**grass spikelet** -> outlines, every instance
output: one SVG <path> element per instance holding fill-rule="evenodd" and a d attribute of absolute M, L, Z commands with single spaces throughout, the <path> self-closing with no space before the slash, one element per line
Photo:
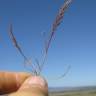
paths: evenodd
<path fill-rule="evenodd" d="M 31 71 L 35 74 L 37 74 L 36 70 L 34 68 L 32 64 L 32 62 L 30 62 L 30 60 L 27 58 L 27 56 L 25 56 L 24 52 L 22 50 L 15 37 L 13 33 L 13 27 L 12 27 L 12 24 L 11 23 L 9 28 L 9 36 L 14 46 L 19 52 L 24 59 L 24 61 L 25 63 L 24 63 L 24 66 L 25 68 L 28 68 L 26 67 L 28 65 L 28 66 L 31 66 L 32 70 Z M 33 71 L 32 71 L 33 70 Z"/>
<path fill-rule="evenodd" d="M 45 50 L 44 55 L 43 62 L 40 69 L 41 69 L 42 72 L 42 69 L 45 63 L 48 51 L 53 38 L 56 31 L 56 30 L 63 20 L 64 14 L 68 7 L 72 1 L 73 0 L 65 0 L 65 1 L 62 7 L 60 8 L 58 13 L 52 25 L 51 31 L 47 40 L 46 41 L 47 43 L 45 45 Z"/>
<path fill-rule="evenodd" d="M 15 37 L 13 33 L 13 29 L 12 24 L 10 24 L 9 33 L 9 35 L 14 46 L 19 52 L 26 61 L 27 58 L 24 54 L 22 50 Z"/>
<path fill-rule="evenodd" d="M 57 28 L 61 23 L 63 19 L 64 15 L 65 12 L 69 5 L 72 1 L 73 0 L 65 0 L 64 4 L 63 5 L 60 9 L 58 13 L 54 22 L 53 23 L 52 27 L 49 38 L 48 39 L 47 44 L 45 48 L 46 55 L 48 52 L 48 50 L 51 43 L 53 37 Z"/>

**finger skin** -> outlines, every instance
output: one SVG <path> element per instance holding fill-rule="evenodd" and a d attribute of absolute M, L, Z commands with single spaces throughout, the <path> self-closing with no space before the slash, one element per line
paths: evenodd
<path fill-rule="evenodd" d="M 27 78 L 32 75 L 29 74 L 24 72 L 0 72 L 0 95 L 3 94 L 5 94 L 13 92 L 17 90 L 25 80 Z"/>
<path fill-rule="evenodd" d="M 14 93 L 9 95 L 10 96 L 48 96 L 48 85 L 45 79 L 39 76 L 32 76 L 30 77 L 24 81 L 24 82 L 17 92 Z"/>

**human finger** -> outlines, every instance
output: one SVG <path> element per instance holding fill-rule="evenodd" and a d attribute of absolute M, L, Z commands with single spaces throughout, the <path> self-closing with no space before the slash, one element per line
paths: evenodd
<path fill-rule="evenodd" d="M 4 72 L 0 72 L 0 94 L 5 94 L 16 91 L 21 85 L 25 80 L 25 79 L 29 77 L 31 75 L 29 73 L 21 72 L 6 72 L 2 71 Z"/>
<path fill-rule="evenodd" d="M 48 96 L 48 86 L 47 82 L 43 77 L 37 76 L 30 76 L 29 78 L 25 80 L 25 81 L 19 89 L 18 91 L 14 93 L 9 95 L 10 96 Z"/>

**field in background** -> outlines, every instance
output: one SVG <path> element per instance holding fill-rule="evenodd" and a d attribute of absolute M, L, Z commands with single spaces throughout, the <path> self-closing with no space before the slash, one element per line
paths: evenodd
<path fill-rule="evenodd" d="M 72 92 L 62 92 L 50 93 L 49 96 L 96 96 L 96 91 L 90 92 L 92 91 L 88 91 L 82 92 L 80 91 L 76 92 L 78 91 L 74 92 L 76 91 Z"/>
<path fill-rule="evenodd" d="M 49 89 L 50 93 L 49 91 L 49 96 L 96 96 L 96 86 L 91 87 L 93 86 L 89 87 L 80 87 L 66 88 L 53 88 Z M 0 95 L 1 96 L 9 96 L 7 95 Z"/>
<path fill-rule="evenodd" d="M 71 90 L 60 91 L 56 91 L 50 92 L 49 96 L 96 96 L 96 87 L 83 87 L 85 88 L 81 87 L 83 88 L 74 88 Z"/>

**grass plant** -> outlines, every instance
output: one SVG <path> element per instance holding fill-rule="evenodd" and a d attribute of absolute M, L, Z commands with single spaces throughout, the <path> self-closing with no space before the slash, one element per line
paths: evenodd
<path fill-rule="evenodd" d="M 9 36 L 15 48 L 17 49 L 24 59 L 24 60 L 26 63 L 24 65 L 25 69 L 27 65 L 28 67 L 29 65 L 32 69 L 31 72 L 35 74 L 33 75 L 40 75 L 41 71 L 42 71 L 45 64 L 46 59 L 48 54 L 48 51 L 51 46 L 51 43 L 54 36 L 58 27 L 59 27 L 63 20 L 64 15 L 68 7 L 72 1 L 73 0 L 65 0 L 63 5 L 62 6 L 59 10 L 59 12 L 58 12 L 56 17 L 52 25 L 51 31 L 50 31 L 47 39 L 46 40 L 47 44 L 46 42 L 43 52 L 44 50 L 43 54 L 44 53 L 42 57 L 44 58 L 41 60 L 41 62 L 37 59 L 39 58 L 35 59 L 36 63 L 34 64 L 31 62 L 30 61 L 28 57 L 26 56 L 19 43 L 18 43 L 16 38 L 14 34 L 13 33 L 13 29 L 12 24 L 10 24 L 9 31 Z M 68 67 L 67 71 L 62 75 L 58 78 L 63 77 L 67 74 L 67 73 L 70 68 Z"/>

